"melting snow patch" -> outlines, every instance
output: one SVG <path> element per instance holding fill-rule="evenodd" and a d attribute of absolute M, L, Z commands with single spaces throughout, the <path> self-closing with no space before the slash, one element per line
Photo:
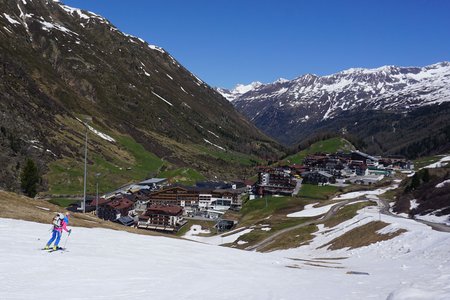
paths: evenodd
<path fill-rule="evenodd" d="M 50 209 L 48 208 L 37 206 L 35 206 L 36 208 L 47 211 L 50 211 Z"/>
<path fill-rule="evenodd" d="M 213 132 L 209 130 L 208 131 L 208 132 L 218 138 L 220 138 L 218 135 Z"/>
<path fill-rule="evenodd" d="M 435 223 L 439 223 L 444 224 L 450 226 L 450 215 L 447 215 L 437 216 L 432 213 L 431 214 L 425 215 L 415 215 L 415 218 L 418 219 Z"/>
<path fill-rule="evenodd" d="M 441 158 L 438 162 L 431 164 L 420 169 L 427 168 L 438 168 L 443 167 L 448 164 L 449 161 L 450 163 L 450 156 L 446 156 L 442 158 Z"/>
<path fill-rule="evenodd" d="M 340 195 L 340 196 L 333 198 L 333 200 L 340 200 L 351 199 L 363 196 L 374 195 L 379 195 L 383 194 L 389 190 L 395 189 L 398 187 L 398 183 L 393 185 L 386 188 L 380 188 L 375 190 L 365 191 L 352 192 Z"/>
<path fill-rule="evenodd" d="M 4 29 L 10 33 L 12 33 L 12 31 L 11 30 L 4 26 L 3 27 Z"/>
<path fill-rule="evenodd" d="M 101 138 L 105 140 L 113 143 L 116 142 L 115 139 L 108 135 L 97 130 L 91 126 L 82 121 L 78 118 L 76 118 L 77 120 L 87 126 L 89 130 L 96 134 L 97 135 Z"/>
<path fill-rule="evenodd" d="M 5 13 L 3 13 L 3 14 L 8 21 L 12 24 L 14 25 L 15 24 L 19 24 L 21 23 L 16 20 L 12 18 L 12 17 Z"/>
<path fill-rule="evenodd" d="M 72 31 L 61 25 L 52 23 L 46 21 L 38 20 L 42 25 L 42 29 L 46 31 L 50 31 L 50 30 L 54 29 L 58 30 L 62 32 L 71 34 L 78 35 L 78 34 Z"/>
<path fill-rule="evenodd" d="M 450 179 L 449 179 L 447 180 L 446 180 L 440 183 L 435 186 L 437 188 L 441 188 L 445 186 L 443 185 L 450 184 Z"/>
<path fill-rule="evenodd" d="M 152 95 L 153 94 L 158 97 L 158 98 L 162 100 L 171 106 L 172 106 L 174 105 L 159 95 L 152 91 Z"/>
<path fill-rule="evenodd" d="M 84 13 L 79 9 L 73 8 L 66 5 L 60 5 L 63 10 L 64 10 L 71 15 L 76 14 L 82 19 L 86 19 L 87 20 L 91 19 L 91 16 L 87 15 Z"/>
<path fill-rule="evenodd" d="M 158 51 L 162 53 L 166 53 L 165 52 L 162 48 L 155 45 L 153 45 L 149 44 L 148 46 L 150 49 Z"/>
<path fill-rule="evenodd" d="M 315 208 L 314 205 L 319 204 L 317 203 L 312 203 L 314 204 L 309 204 L 304 207 L 304 209 L 298 212 L 292 213 L 287 215 L 287 217 L 310 217 L 322 215 L 330 210 L 332 206 L 336 205 L 336 203 L 335 203 L 328 205 Z"/>
<path fill-rule="evenodd" d="M 204 139 L 205 142 L 218 148 L 224 151 L 226 151 L 226 149 L 213 143 L 206 139 Z"/>
<path fill-rule="evenodd" d="M 410 210 L 417 208 L 419 206 L 419 202 L 418 204 L 416 199 L 412 199 L 414 200 L 410 200 Z"/>
<path fill-rule="evenodd" d="M 181 85 L 180 87 L 181 89 L 184 93 L 189 94 Z"/>
<path fill-rule="evenodd" d="M 227 243 L 233 243 L 241 236 L 252 231 L 252 229 L 247 229 L 237 232 L 231 235 L 230 232 L 220 235 L 212 236 L 210 237 L 198 236 L 198 234 L 207 234 L 211 232 L 208 230 L 202 230 L 200 225 L 192 225 L 190 229 L 183 237 L 184 238 L 208 244 L 215 245 L 219 245 Z"/>

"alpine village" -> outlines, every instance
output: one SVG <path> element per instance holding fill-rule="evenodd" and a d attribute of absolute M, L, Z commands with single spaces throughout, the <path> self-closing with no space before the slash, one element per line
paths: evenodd
<path fill-rule="evenodd" d="M 282 79 L 266 84 L 256 82 L 231 89 L 213 87 L 192 73 L 165 49 L 124 32 L 100 15 L 52 0 L 0 0 L 0 276 L 4 285 L 0 291 L 0 299 L 42 299 L 58 293 L 69 299 L 169 299 L 370 299 L 450 299 L 450 63 L 445 61 L 418 67 L 385 66 L 373 69 L 355 68 L 324 76 L 305 74 L 291 80 Z M 66 294 L 63 278 L 78 286 Z M 51 222 L 60 212 L 62 224 Z M 108 275 L 98 280 L 98 269 Z M 55 234 L 49 242 L 51 225 Z M 35 271 L 46 275 L 29 275 Z"/>

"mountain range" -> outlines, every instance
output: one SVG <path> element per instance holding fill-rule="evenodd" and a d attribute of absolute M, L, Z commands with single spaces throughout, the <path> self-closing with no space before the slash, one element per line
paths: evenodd
<path fill-rule="evenodd" d="M 0 187 L 17 189 L 20 169 L 25 157 L 31 157 L 37 161 L 42 173 L 47 173 L 52 162 L 59 161 L 53 170 L 59 169 L 56 178 L 67 177 L 67 181 L 81 181 L 84 138 L 87 123 L 89 130 L 89 165 L 109 166 L 105 171 L 112 176 L 116 169 L 130 169 L 145 155 L 159 158 L 159 167 L 191 167 L 210 177 L 222 174 L 236 174 L 245 170 L 241 162 L 248 166 L 265 157 L 278 156 L 281 147 L 238 113 L 234 107 L 212 88 L 185 68 L 165 50 L 136 37 L 123 33 L 106 19 L 94 13 L 70 7 L 58 1 L 36 0 L 0 0 L 1 11 L 0 18 L 0 163 L 3 167 L 0 173 Z M 132 179 L 125 174 L 122 183 Z M 74 171 L 78 174 L 74 178 L 69 178 Z"/>
<path fill-rule="evenodd" d="M 272 83 L 266 84 L 255 82 L 249 85 L 238 85 L 234 90 L 216 89 L 230 101 L 259 128 L 277 140 L 287 145 L 296 144 L 318 131 L 332 131 L 356 134 L 358 138 L 369 144 L 372 151 L 381 152 L 382 148 L 374 146 L 376 138 L 371 129 L 382 126 L 387 128 L 379 131 L 384 133 L 399 133 L 398 124 L 407 119 L 412 128 L 417 125 L 409 116 L 417 117 L 415 111 L 421 108 L 421 118 L 432 114 L 431 118 L 445 118 L 428 130 L 431 135 L 446 129 L 445 123 L 449 121 L 448 117 L 443 116 L 439 111 L 445 112 L 450 101 L 450 62 L 442 62 L 424 67 L 409 67 L 387 66 L 373 69 L 353 68 L 327 76 L 319 76 L 307 74 L 291 80 L 280 79 Z M 412 142 L 418 142 L 417 138 L 408 134 L 404 137 Z M 402 152 L 399 148 L 390 152 Z M 374 126 L 367 127 L 369 120 Z M 432 109 L 439 105 L 442 109 Z M 388 145 L 385 150 L 393 150 Z M 422 138 L 431 136 L 426 133 Z M 431 124 L 423 124 L 424 128 Z M 364 125 L 367 130 L 361 130 Z"/>

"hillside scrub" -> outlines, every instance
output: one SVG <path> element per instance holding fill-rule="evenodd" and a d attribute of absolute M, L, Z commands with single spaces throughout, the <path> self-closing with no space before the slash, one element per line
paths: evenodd
<path fill-rule="evenodd" d="M 424 215 L 434 212 L 437 216 L 450 214 L 450 185 L 444 185 L 440 188 L 436 188 L 437 185 L 450 178 L 450 172 L 448 168 L 437 168 L 435 169 L 423 169 L 410 178 L 408 178 L 402 182 L 401 189 L 397 192 L 395 205 L 393 207 L 393 211 L 397 213 L 405 213 L 412 217 L 416 215 Z M 417 207 L 411 207 L 411 200 L 415 200 Z"/>

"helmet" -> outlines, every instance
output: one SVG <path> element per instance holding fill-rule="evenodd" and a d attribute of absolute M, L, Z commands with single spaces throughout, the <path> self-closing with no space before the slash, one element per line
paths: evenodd
<path fill-rule="evenodd" d="M 65 217 L 63 213 L 58 213 L 58 217 L 61 219 L 65 219 L 63 218 Z"/>

